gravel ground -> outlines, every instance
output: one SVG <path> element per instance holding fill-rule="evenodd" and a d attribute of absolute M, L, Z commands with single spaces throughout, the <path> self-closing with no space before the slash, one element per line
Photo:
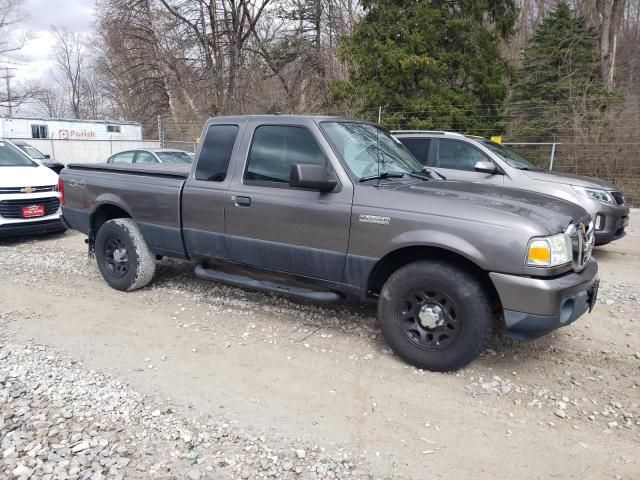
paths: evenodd
<path fill-rule="evenodd" d="M 303 303 L 202 281 L 193 277 L 193 264 L 162 260 L 153 285 L 136 293 L 124 294 L 106 287 L 79 234 L 0 241 L 0 387 L 0 478 L 124 478 L 249 479 L 268 478 L 315 479 L 338 478 L 522 478 L 522 468 L 528 468 L 529 478 L 640 478 L 640 374 L 640 237 L 631 225 L 629 237 L 597 251 L 603 279 L 595 313 L 537 342 L 517 343 L 497 336 L 484 354 L 464 370 L 446 375 L 425 372 L 397 361 L 380 336 L 373 307 L 345 303 L 329 307 Z"/>
<path fill-rule="evenodd" d="M 131 478 L 186 478 L 196 480 L 204 476 L 208 478 L 300 478 L 344 478 L 351 477 L 357 468 L 349 452 L 339 451 L 329 454 L 324 447 L 299 442 L 285 446 L 263 436 L 255 436 L 238 426 L 218 420 L 203 423 L 177 415 L 169 402 L 155 402 L 105 373 L 89 369 L 70 357 L 56 353 L 46 346 L 33 344 L 21 345 L 14 343 L 0 329 L 0 424 L 2 460 L 0 472 L 6 478 L 76 479 Z M 13 320 L 18 313 L 0 314 L 0 328 Z"/>

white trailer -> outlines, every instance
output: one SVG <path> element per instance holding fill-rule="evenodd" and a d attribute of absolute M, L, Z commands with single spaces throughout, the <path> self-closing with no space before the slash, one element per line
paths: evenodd
<path fill-rule="evenodd" d="M 43 118 L 12 117 L 0 117 L 0 139 L 17 140 L 27 141 L 31 145 L 46 154 L 65 164 L 72 163 L 83 163 L 104 162 L 111 155 L 120 151 L 139 148 L 153 148 L 159 146 L 159 142 L 142 140 L 142 125 L 135 122 L 100 120 L 53 119 Z"/>
<path fill-rule="evenodd" d="M 0 117 L 0 138 L 25 139 L 76 140 L 129 140 L 137 141 L 142 140 L 142 125 L 136 122 L 101 120 L 54 119 L 30 117 Z"/>

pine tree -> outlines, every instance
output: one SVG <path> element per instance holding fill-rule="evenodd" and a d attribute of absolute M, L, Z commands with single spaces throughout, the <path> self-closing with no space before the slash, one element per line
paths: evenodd
<path fill-rule="evenodd" d="M 576 121 L 584 125 L 589 118 L 602 112 L 615 97 L 615 92 L 608 92 L 599 77 L 599 58 L 597 50 L 597 34 L 589 27 L 585 18 L 576 15 L 567 3 L 561 2 L 545 16 L 528 45 L 522 53 L 522 66 L 514 72 L 513 95 L 510 103 L 514 117 L 513 134 L 517 138 L 538 139 L 548 139 L 550 135 L 567 133 L 567 128 L 576 128 Z"/>
<path fill-rule="evenodd" d="M 368 0 L 363 2 L 365 16 L 353 32 L 340 46 L 339 53 L 349 68 L 349 81 L 335 82 L 332 92 L 334 100 L 346 102 L 354 109 L 356 115 L 370 116 L 381 105 L 385 113 L 383 122 L 387 127 L 449 129 L 486 134 L 501 130 L 500 108 L 506 95 L 505 78 L 508 66 L 499 53 L 499 42 L 509 37 L 513 30 L 516 8 L 513 0 Z"/>

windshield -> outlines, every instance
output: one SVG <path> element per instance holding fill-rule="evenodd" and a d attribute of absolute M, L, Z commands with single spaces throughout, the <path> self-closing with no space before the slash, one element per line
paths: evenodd
<path fill-rule="evenodd" d="M 423 167 L 400 142 L 390 135 L 386 130 L 374 125 L 358 122 L 321 122 L 321 128 L 338 154 L 343 160 L 354 175 L 359 179 L 371 176 L 384 175 L 393 173 L 402 174 L 408 174 L 422 171 Z"/>
<path fill-rule="evenodd" d="M 35 166 L 34 162 L 21 151 L 5 142 L 0 141 L 0 167 L 7 166 L 13 167 L 14 166 Z"/>
<path fill-rule="evenodd" d="M 156 152 L 156 155 L 161 159 L 163 163 L 177 163 L 188 164 L 192 163 L 193 159 L 185 152 Z"/>
<path fill-rule="evenodd" d="M 29 145 L 23 145 L 19 147 L 19 148 L 27 153 L 31 158 L 38 159 L 45 159 L 45 156 L 38 150 L 36 148 Z"/>
<path fill-rule="evenodd" d="M 503 145 L 488 141 L 484 141 L 483 144 L 498 155 L 512 167 L 523 170 L 538 170 L 539 168 L 534 164 L 513 150 Z"/>

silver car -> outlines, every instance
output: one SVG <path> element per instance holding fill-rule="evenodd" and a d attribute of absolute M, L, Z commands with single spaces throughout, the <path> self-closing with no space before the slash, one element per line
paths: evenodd
<path fill-rule="evenodd" d="M 421 164 L 434 170 L 448 179 L 496 184 L 546 194 L 570 201 L 583 207 L 592 217 L 595 228 L 595 245 L 604 245 L 625 235 L 625 228 L 629 222 L 629 209 L 622 194 L 614 185 L 598 179 L 565 173 L 541 170 L 514 150 L 481 137 L 467 136 L 458 133 L 434 131 L 394 131 L 394 136 L 405 145 Z"/>
<path fill-rule="evenodd" d="M 191 164 L 194 158 L 186 151 L 175 149 L 149 148 L 147 149 L 134 149 L 120 152 L 108 158 L 107 163 L 120 164 L 160 164 L 164 163 L 179 164 Z"/>

